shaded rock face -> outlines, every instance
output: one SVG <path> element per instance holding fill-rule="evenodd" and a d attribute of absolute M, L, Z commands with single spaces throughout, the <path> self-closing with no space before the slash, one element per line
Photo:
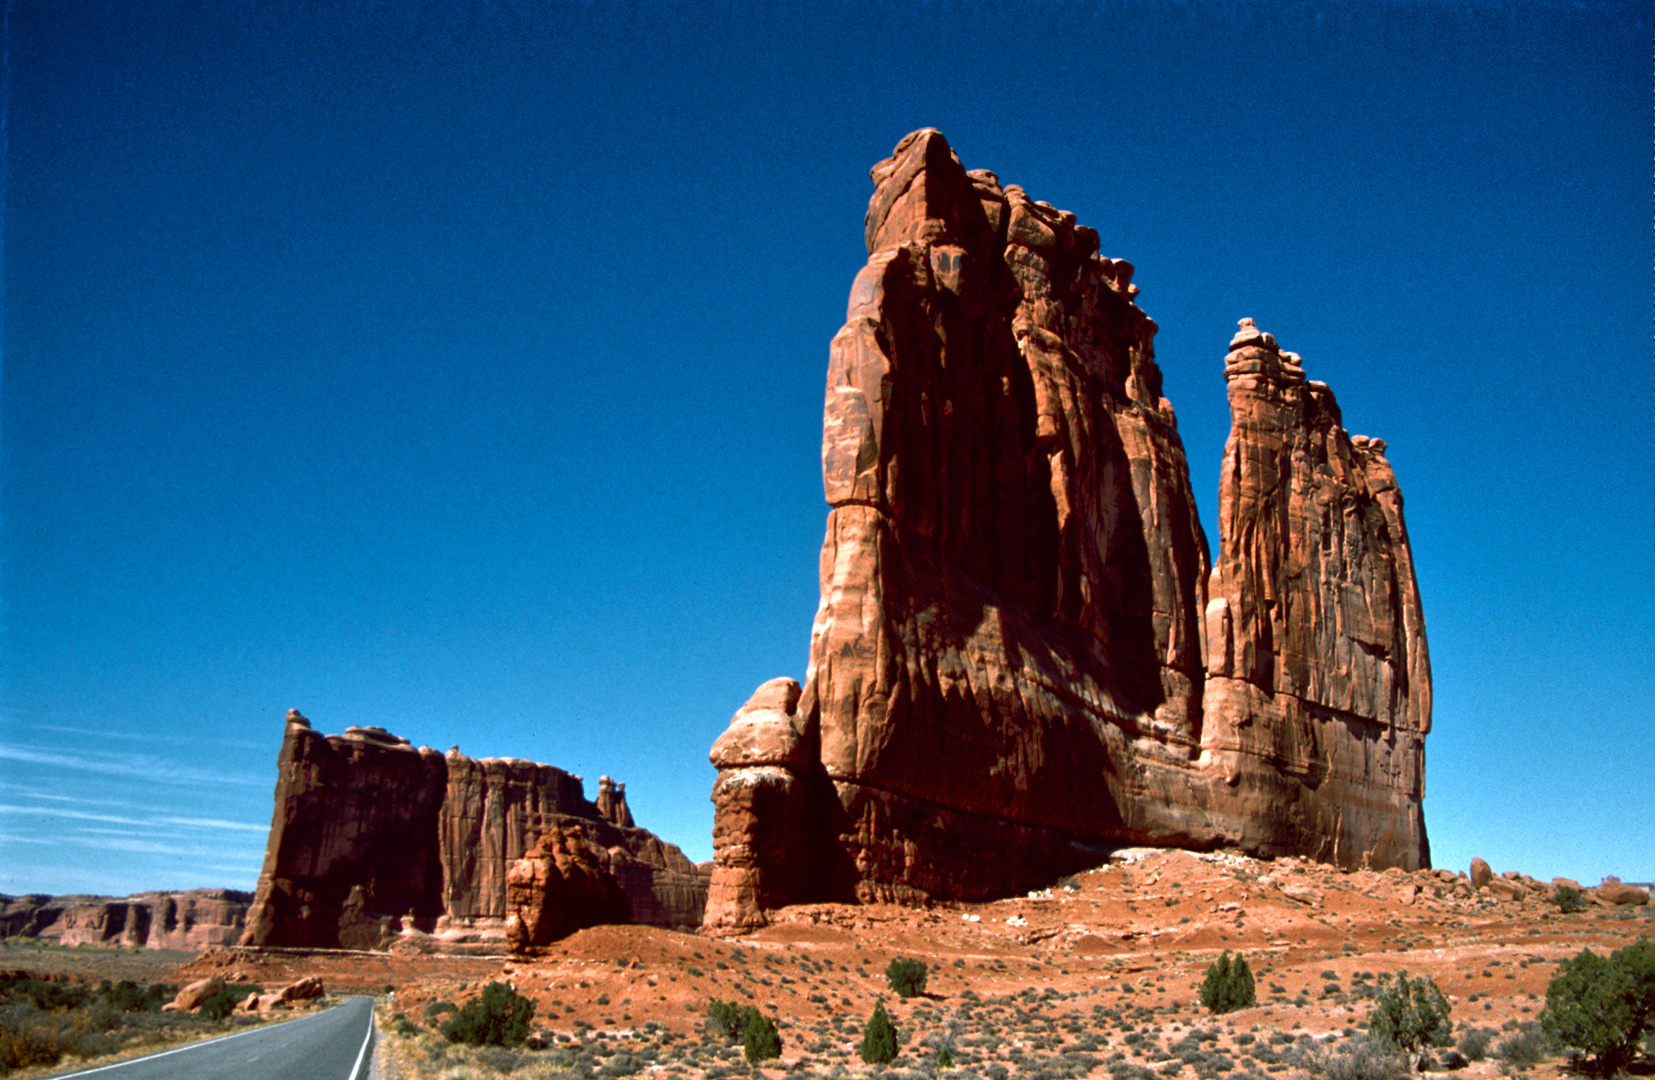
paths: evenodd
<path fill-rule="evenodd" d="M 57 941 L 64 945 L 92 945 L 200 951 L 234 943 L 240 938 L 253 894 L 231 890 L 213 889 L 171 893 L 143 893 L 121 899 L 90 896 L 46 896 L 0 897 L 0 937 L 34 937 Z"/>
<path fill-rule="evenodd" d="M 707 925 L 731 930 L 763 922 L 763 908 L 804 900 L 977 899 L 1043 885 L 1124 842 L 1243 848 L 1263 854 L 1298 853 L 1353 864 L 1418 866 L 1426 857 L 1418 810 L 1430 697 L 1423 628 L 1396 488 L 1380 444 L 1345 436 L 1332 397 L 1262 336 L 1239 336 L 1227 366 L 1235 428 L 1227 458 L 1218 566 L 1211 567 L 1173 411 L 1153 355 L 1154 322 L 1137 306 L 1132 264 L 1099 255 L 1098 233 L 984 170 L 966 171 L 938 131 L 912 133 L 875 169 L 865 232 L 870 259 L 852 286 L 846 322 L 831 344 L 824 414 L 823 477 L 829 512 L 806 682 L 793 702 L 764 686 L 714 746 L 715 866 Z"/>
<path fill-rule="evenodd" d="M 240 944 L 372 949 L 386 946 L 399 932 L 421 932 L 457 942 L 504 941 L 509 876 L 512 866 L 531 852 L 547 830 L 581 825 L 628 898 L 633 921 L 665 926 L 694 926 L 702 920 L 707 878 L 676 847 L 635 826 L 614 824 L 583 796 L 580 779 L 554 767 L 516 759 L 472 760 L 454 749 L 445 755 L 374 728 L 349 728 L 344 735 L 323 736 L 296 712 L 290 713 L 278 765 L 275 806 L 265 862 Z"/>

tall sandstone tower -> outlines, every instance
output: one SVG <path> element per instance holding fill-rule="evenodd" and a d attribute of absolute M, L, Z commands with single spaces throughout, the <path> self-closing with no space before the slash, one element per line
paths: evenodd
<path fill-rule="evenodd" d="M 853 284 L 845 324 L 831 344 L 824 417 L 823 478 L 829 511 L 806 685 L 776 679 L 760 688 L 714 745 L 715 860 L 705 925 L 716 932 L 763 925 L 767 908 L 819 900 L 981 899 L 1044 885 L 1126 843 L 1305 855 L 1342 865 L 1417 868 L 1429 862 L 1421 805 L 1431 690 L 1424 624 L 1396 483 L 1379 441 L 1347 436 L 1330 390 L 1305 378 L 1300 360 L 1244 319 L 1224 363 L 1233 419 L 1220 492 L 1220 551 L 1214 566 L 1195 509 L 1183 447 L 1152 351 L 1156 324 L 1136 305 L 1131 264 L 1099 255 L 1099 234 L 984 170 L 966 171 L 938 131 L 913 132 L 877 167 L 865 231 L 870 259 Z"/>

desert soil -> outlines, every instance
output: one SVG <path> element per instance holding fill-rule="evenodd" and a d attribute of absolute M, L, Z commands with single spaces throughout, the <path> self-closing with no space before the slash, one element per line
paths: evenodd
<path fill-rule="evenodd" d="M 1150 1068 L 1160 1077 L 1255 1077 L 1288 1072 L 1287 1037 L 1355 1035 L 1364 1024 L 1379 977 L 1401 971 L 1433 978 L 1452 1003 L 1456 1032 L 1480 1026 L 1506 1035 L 1538 1016 L 1557 963 L 1588 947 L 1606 953 L 1655 931 L 1655 906 L 1591 909 L 1565 916 L 1544 900 L 1440 897 L 1425 875 L 1341 871 L 1296 860 L 1262 862 L 1239 856 L 1145 850 L 1043 892 L 992 903 L 932 907 L 814 905 L 783 909 L 771 926 L 743 938 L 719 939 L 638 926 L 602 926 L 579 932 L 531 958 L 214 950 L 167 973 L 168 982 L 239 973 L 267 987 L 318 974 L 331 990 L 389 994 L 385 1014 L 430 1027 L 426 1007 L 440 1001 L 462 1003 L 490 981 L 503 980 L 536 1003 L 536 1025 L 557 1050 L 594 1049 L 601 1059 L 634 1052 L 639 1074 L 715 1075 L 747 1071 L 738 1048 L 699 1046 L 707 1005 L 714 998 L 754 1005 L 779 1020 L 784 1052 L 775 1068 L 862 1068 L 855 1048 L 876 1000 L 885 1002 L 905 1046 L 896 1066 L 920 1067 L 932 1053 L 924 1042 L 952 1029 L 955 1064 L 981 1075 L 1035 1071 L 1041 1061 L 1062 1060 L 1070 1075 L 1106 1075 L 1123 1062 Z M 1223 951 L 1244 952 L 1257 981 L 1259 1005 L 1218 1018 L 1197 1004 L 1197 988 L 1209 964 Z M 892 995 L 882 972 L 896 956 L 923 959 L 932 969 L 926 995 L 905 1000 Z M 1497 1063 L 1474 1062 L 1461 1077 L 1493 1076 Z M 1533 1075 L 1557 1075 L 1557 1061 Z"/>

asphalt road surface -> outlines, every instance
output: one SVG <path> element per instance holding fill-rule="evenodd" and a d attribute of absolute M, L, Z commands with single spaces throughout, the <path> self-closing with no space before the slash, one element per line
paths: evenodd
<path fill-rule="evenodd" d="M 372 1055 L 372 998 L 352 997 L 326 1011 L 286 1022 L 187 1046 L 127 1062 L 59 1075 L 58 1080 L 67 1080 L 71 1077 L 96 1077 L 100 1080 L 366 1080 Z"/>

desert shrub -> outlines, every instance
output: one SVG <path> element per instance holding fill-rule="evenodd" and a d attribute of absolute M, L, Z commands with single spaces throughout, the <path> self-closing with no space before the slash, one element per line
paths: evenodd
<path fill-rule="evenodd" d="M 444 1014 L 451 1014 L 458 1011 L 454 1004 L 446 1000 L 433 1000 L 425 1006 L 423 1014 L 428 1021 Z"/>
<path fill-rule="evenodd" d="M 27 998 L 39 1011 L 46 1012 L 75 1009 L 87 1004 L 92 992 L 86 985 L 75 983 L 64 983 L 35 979 L 23 976 L 11 978 L 5 988 L 13 994 Z"/>
<path fill-rule="evenodd" d="M 1587 949 L 1562 964 L 1547 988 L 1547 1002 L 1540 1020 L 1544 1033 L 1559 1044 L 1593 1055 L 1589 1069 L 1611 1076 L 1633 1060 L 1644 1033 L 1655 1020 L 1655 943 L 1644 937 L 1604 958 Z"/>
<path fill-rule="evenodd" d="M 1433 981 L 1425 977 L 1410 980 L 1404 970 L 1377 997 L 1368 1022 L 1369 1034 L 1383 1045 L 1394 1048 L 1417 1062 L 1428 1047 L 1449 1045 L 1452 1028 L 1449 1003 Z"/>
<path fill-rule="evenodd" d="M 221 1021 L 230 1015 L 236 1008 L 240 999 L 232 989 L 225 987 L 203 1001 L 199 1007 L 201 1015 L 212 1021 Z"/>
<path fill-rule="evenodd" d="M 1293 1049 L 1292 1058 L 1308 1074 L 1321 1080 L 1399 1080 L 1410 1072 L 1407 1061 L 1396 1054 L 1393 1047 L 1371 1038 L 1356 1038 L 1337 1044 L 1309 1041 Z"/>
<path fill-rule="evenodd" d="M 897 1055 L 897 1033 L 882 1003 L 878 1002 L 872 1015 L 864 1028 L 859 1050 L 862 1060 L 869 1064 L 889 1064 Z"/>
<path fill-rule="evenodd" d="M 1107 1070 L 1113 1080 L 1157 1080 L 1156 1074 L 1151 1070 L 1143 1066 L 1122 1061 L 1109 1063 Z"/>
<path fill-rule="evenodd" d="M 506 983 L 492 982 L 485 986 L 481 994 L 464 1005 L 453 1018 L 442 1023 L 440 1030 L 449 1042 L 480 1046 L 518 1046 L 526 1039 L 535 1010 L 534 1002 L 517 994 Z"/>
<path fill-rule="evenodd" d="M 928 978 L 928 966 L 922 961 L 909 958 L 895 958 L 890 961 L 885 971 L 886 978 L 892 990 L 901 998 L 910 998 L 924 993 Z"/>
<path fill-rule="evenodd" d="M 1503 1068 L 1524 1071 L 1544 1061 L 1551 1055 L 1552 1045 L 1542 1029 L 1531 1023 L 1500 1042 L 1496 1047 L 1495 1054 L 1502 1064 Z"/>
<path fill-rule="evenodd" d="M 1463 1030 L 1455 1048 L 1469 1061 L 1481 1061 L 1486 1058 L 1493 1040 L 1497 1033 L 1492 1029 L 1479 1027 Z"/>
<path fill-rule="evenodd" d="M 64 1051 L 62 1040 L 34 1015 L 21 1014 L 19 1010 L 12 1010 L 0 1020 L 0 1066 L 7 1070 L 38 1065 L 55 1065 L 62 1058 Z"/>
<path fill-rule="evenodd" d="M 747 1020 L 742 1036 L 744 1055 L 749 1064 L 780 1057 L 781 1051 L 781 1040 L 774 1020 L 755 1011 L 755 1015 Z"/>
<path fill-rule="evenodd" d="M 706 1030 L 709 1036 L 729 1042 L 737 1040 L 741 1034 L 740 1010 L 736 1003 L 713 999 L 709 1003 L 707 1011 Z"/>
<path fill-rule="evenodd" d="M 480 1066 L 493 1074 L 510 1075 L 523 1064 L 522 1058 L 518 1053 L 501 1046 L 481 1046 L 469 1052 L 468 1056 L 471 1063 Z"/>
<path fill-rule="evenodd" d="M 1559 884 L 1555 889 L 1551 899 L 1561 913 L 1567 914 L 1581 912 L 1586 906 L 1586 902 L 1582 891 L 1571 886 Z"/>
<path fill-rule="evenodd" d="M 1221 1014 L 1256 1005 L 1256 991 L 1254 979 L 1243 955 L 1238 953 L 1233 963 L 1227 950 L 1221 957 L 1208 968 L 1199 992 L 1200 1003 L 1212 1013 Z"/>

